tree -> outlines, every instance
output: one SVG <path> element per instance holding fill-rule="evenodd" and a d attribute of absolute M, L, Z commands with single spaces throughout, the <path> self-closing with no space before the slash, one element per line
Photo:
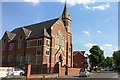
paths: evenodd
<path fill-rule="evenodd" d="M 97 67 L 95 66 L 102 67 L 103 67 L 104 63 L 104 59 L 105 59 L 103 51 L 102 51 L 98 45 L 95 45 L 89 50 L 90 52 L 91 53 L 89 57 L 90 57 L 90 60 L 92 64 L 92 67 Z"/>
<path fill-rule="evenodd" d="M 113 56 L 114 61 L 116 65 L 116 66 L 120 66 L 120 50 L 116 51 L 114 51 Z"/>
<path fill-rule="evenodd" d="M 105 67 L 109 67 L 107 66 L 112 67 L 113 65 L 113 61 L 114 63 L 113 58 L 114 57 L 106 57 L 105 62 Z"/>

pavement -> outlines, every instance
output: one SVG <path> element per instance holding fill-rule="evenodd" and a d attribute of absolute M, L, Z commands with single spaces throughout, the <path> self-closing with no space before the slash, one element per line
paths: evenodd
<path fill-rule="evenodd" d="M 119 71 L 118 76 L 119 80 L 120 80 L 120 73 Z"/>

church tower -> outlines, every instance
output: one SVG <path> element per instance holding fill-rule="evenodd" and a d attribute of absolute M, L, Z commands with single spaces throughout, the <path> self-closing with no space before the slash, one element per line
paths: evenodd
<path fill-rule="evenodd" d="M 64 9 L 62 15 L 62 19 L 64 23 L 64 25 L 66 28 L 67 32 L 71 33 L 71 20 L 70 16 L 66 2 L 65 3 Z"/>
<path fill-rule="evenodd" d="M 64 11 L 63 9 L 62 18 L 63 22 L 67 32 L 66 37 L 66 42 L 67 40 L 66 45 L 66 65 L 69 67 L 73 67 L 73 53 L 72 40 L 72 36 L 71 25 L 71 21 L 72 23 L 70 16 L 66 2 L 65 1 Z"/>

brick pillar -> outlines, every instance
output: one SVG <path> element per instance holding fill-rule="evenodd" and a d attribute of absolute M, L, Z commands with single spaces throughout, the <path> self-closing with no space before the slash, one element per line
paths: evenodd
<path fill-rule="evenodd" d="M 66 65 L 65 70 L 66 70 L 65 75 L 68 75 L 68 65 Z"/>
<path fill-rule="evenodd" d="M 31 70 L 31 64 L 27 64 L 27 72 L 26 70 L 27 74 L 27 80 L 30 80 Z"/>
<path fill-rule="evenodd" d="M 59 68 L 58 66 L 59 70 L 59 76 L 61 76 L 62 75 L 61 70 L 61 63 L 59 61 Z"/>

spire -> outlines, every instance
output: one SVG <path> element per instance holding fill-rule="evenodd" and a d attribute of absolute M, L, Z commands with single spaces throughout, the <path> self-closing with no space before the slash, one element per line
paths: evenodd
<path fill-rule="evenodd" d="M 62 15 L 62 20 L 64 24 L 64 26 L 65 26 L 68 33 L 71 33 L 71 20 L 70 16 L 66 2 L 65 3 L 64 9 Z"/>
<path fill-rule="evenodd" d="M 65 3 L 64 9 L 62 15 L 62 19 L 67 19 L 71 20 L 70 17 L 70 16 L 67 5 L 66 0 Z"/>

